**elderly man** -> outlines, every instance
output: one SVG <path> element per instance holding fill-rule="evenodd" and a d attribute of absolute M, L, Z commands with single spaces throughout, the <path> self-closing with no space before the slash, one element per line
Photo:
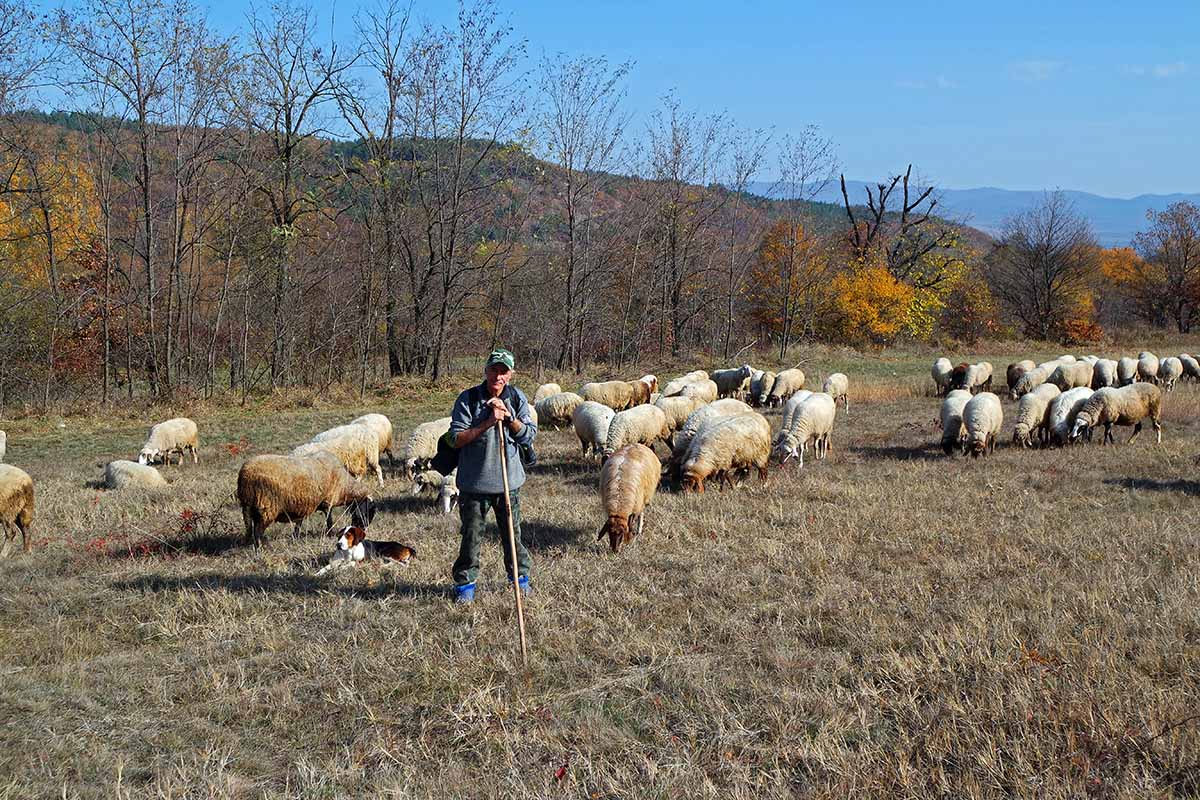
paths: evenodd
<path fill-rule="evenodd" d="M 505 428 L 507 470 L 517 562 L 518 582 L 522 591 L 528 595 L 531 557 L 522 540 L 519 491 L 525 480 L 521 451 L 528 451 L 537 431 L 528 400 L 518 388 L 508 385 L 514 374 L 514 359 L 509 351 L 500 348 L 490 354 L 485 364 L 483 383 L 461 392 L 452 410 L 449 436 L 459 453 L 457 479 L 460 496 L 461 540 L 459 554 L 453 566 L 457 603 L 471 603 L 473 599 L 487 512 L 494 511 L 500 537 L 507 574 L 512 581 L 511 555 L 506 543 L 507 517 L 503 494 L 504 488 L 501 470 L 499 425 Z"/>

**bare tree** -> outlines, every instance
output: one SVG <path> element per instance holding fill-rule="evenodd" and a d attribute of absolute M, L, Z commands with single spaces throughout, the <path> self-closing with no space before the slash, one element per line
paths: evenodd
<path fill-rule="evenodd" d="M 1150 307 L 1160 311 L 1174 323 L 1179 333 L 1190 333 L 1200 301 L 1200 208 L 1188 202 L 1178 202 L 1161 212 L 1147 212 L 1147 218 L 1151 223 L 1150 229 L 1137 234 L 1134 240 L 1135 248 L 1143 260 L 1135 280 L 1135 291 L 1148 300 Z"/>
<path fill-rule="evenodd" d="M 747 189 L 761 167 L 770 139 L 770 135 L 761 130 L 736 132 L 731 136 L 727 179 L 724 184 L 734 195 L 726 223 L 725 245 L 727 252 L 725 283 L 725 318 L 723 342 L 723 356 L 730 358 L 737 309 L 736 302 L 744 286 L 747 274 L 756 252 L 754 232 L 748 230 L 746 217 Z"/>

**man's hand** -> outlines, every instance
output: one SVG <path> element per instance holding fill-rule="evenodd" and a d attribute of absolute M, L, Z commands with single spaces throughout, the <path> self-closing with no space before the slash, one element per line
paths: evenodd
<path fill-rule="evenodd" d="M 488 402 L 491 413 L 491 417 L 489 421 L 485 423 L 485 427 L 491 427 L 509 418 L 510 416 L 507 409 L 502 400 L 498 398 L 491 398 Z"/>

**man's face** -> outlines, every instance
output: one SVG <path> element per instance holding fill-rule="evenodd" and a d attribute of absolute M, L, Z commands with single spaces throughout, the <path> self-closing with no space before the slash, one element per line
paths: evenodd
<path fill-rule="evenodd" d="M 498 396 L 499 394 L 508 383 L 513 375 L 513 371 L 503 364 L 492 364 L 485 367 L 485 382 L 493 396 Z"/>

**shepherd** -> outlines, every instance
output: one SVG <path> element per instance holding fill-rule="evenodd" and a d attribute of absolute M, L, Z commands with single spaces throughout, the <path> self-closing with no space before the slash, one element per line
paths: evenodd
<path fill-rule="evenodd" d="M 529 594 L 531 557 L 522 539 L 520 511 L 520 488 L 526 480 L 524 464 L 533 463 L 532 444 L 537 432 L 527 397 L 516 387 L 509 384 L 516 371 L 512 353 L 503 348 L 490 353 L 485 363 L 483 383 L 461 392 L 454 404 L 448 438 L 458 454 L 457 482 L 460 494 L 461 543 L 458 556 L 452 568 L 457 603 L 473 602 L 480 563 L 480 551 L 489 509 L 495 514 L 507 575 L 511 583 L 514 574 L 511 550 L 515 550 L 517 583 L 522 594 Z M 515 546 L 510 549 L 505 541 L 510 521 Z M 505 484 L 502 464 L 507 466 L 508 505 L 505 501 Z"/>

